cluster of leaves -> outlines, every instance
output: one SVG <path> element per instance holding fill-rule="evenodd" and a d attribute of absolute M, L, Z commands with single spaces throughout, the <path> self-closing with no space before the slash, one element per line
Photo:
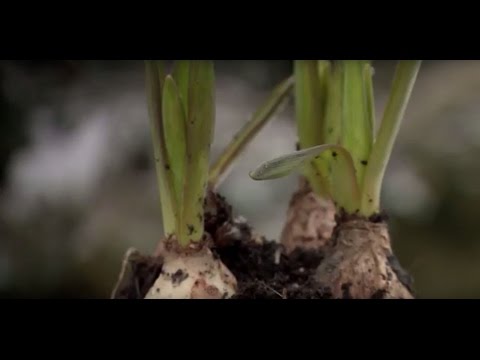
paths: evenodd
<path fill-rule="evenodd" d="M 207 189 L 215 189 L 221 182 L 227 171 L 254 137 L 273 116 L 288 97 L 293 87 L 293 78 L 289 78 L 278 85 L 264 103 L 234 138 L 210 169 L 210 150 L 214 135 L 215 119 L 215 77 L 213 61 L 188 61 L 175 61 L 171 75 L 166 75 L 165 64 L 161 61 L 146 61 L 147 95 L 158 182 L 165 234 L 168 237 L 174 236 L 182 247 L 202 240 L 204 233 L 204 206 Z"/>
<path fill-rule="evenodd" d="M 297 170 L 301 170 L 313 189 L 318 195 L 331 198 L 338 207 L 349 213 L 358 213 L 368 217 L 380 211 L 380 193 L 384 175 L 420 66 L 421 61 L 400 61 L 397 66 L 388 102 L 378 132 L 375 134 L 375 107 L 373 83 L 373 69 L 369 61 L 352 60 L 344 61 L 320 61 L 300 60 L 295 62 L 295 83 L 296 111 L 300 151 L 266 162 L 249 175 L 256 180 L 268 180 L 285 176 Z"/>

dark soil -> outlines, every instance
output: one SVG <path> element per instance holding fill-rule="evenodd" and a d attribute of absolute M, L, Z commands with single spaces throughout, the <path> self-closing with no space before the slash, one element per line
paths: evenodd
<path fill-rule="evenodd" d="M 112 296 L 115 299 L 122 299 L 131 300 L 144 298 L 162 271 L 163 262 L 161 258 L 157 258 L 148 256 L 143 256 L 137 252 L 132 252 L 127 258 L 123 269 L 123 274 Z M 181 277 L 181 274 L 177 274 L 177 276 Z"/>
<path fill-rule="evenodd" d="M 223 262 L 237 278 L 238 284 L 238 292 L 234 299 L 319 299 L 329 297 L 321 289 L 314 279 L 315 272 L 322 259 L 322 254 L 309 251 L 296 250 L 289 257 L 282 253 L 282 249 L 277 243 L 267 242 L 260 244 L 249 241 L 236 241 L 228 246 L 216 250 Z"/>
<path fill-rule="evenodd" d="M 212 235 L 215 243 L 214 251 L 236 278 L 238 283 L 238 292 L 234 299 L 318 299 L 326 297 L 314 279 L 314 274 L 322 259 L 322 254 L 318 252 L 297 250 L 288 256 L 284 253 L 282 247 L 277 243 L 264 240 L 260 243 L 253 240 L 252 231 L 246 222 L 235 220 L 232 215 L 232 208 L 224 198 L 217 194 L 210 193 L 207 201 L 205 221 L 206 230 Z"/>
<path fill-rule="evenodd" d="M 259 244 L 249 240 L 244 242 L 239 240 L 213 250 L 215 254 L 220 257 L 223 262 L 237 278 L 238 286 L 238 291 L 234 299 L 319 299 L 329 297 L 323 293 L 314 279 L 315 271 L 322 259 L 322 254 L 298 250 L 287 256 L 281 253 L 281 248 L 278 244 L 271 242 Z M 116 299 L 139 299 L 144 298 L 161 271 L 162 263 L 160 258 L 149 257 L 137 255 L 129 257 L 125 278 L 112 296 Z M 184 279 L 184 273 L 173 274 L 180 281 Z"/>

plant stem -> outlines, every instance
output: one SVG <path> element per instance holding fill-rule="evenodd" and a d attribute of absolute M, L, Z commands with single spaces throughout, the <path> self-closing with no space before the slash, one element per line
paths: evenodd
<path fill-rule="evenodd" d="M 277 112 L 282 104 L 284 104 L 294 86 L 294 78 L 290 77 L 282 82 L 274 89 L 272 93 L 263 105 L 256 111 L 252 117 L 239 133 L 233 139 L 210 169 L 209 182 L 210 188 L 214 190 L 219 187 L 226 176 L 233 163 L 253 138 L 268 122 Z"/>
<path fill-rule="evenodd" d="M 367 101 L 367 96 L 364 72 L 365 62 L 360 60 L 349 60 L 341 62 L 341 66 L 343 70 L 343 98 L 341 143 L 351 154 L 355 164 L 356 174 L 359 186 L 363 185 L 366 167 L 373 143 L 373 136 L 372 121 L 369 117 L 369 107 Z"/>
<path fill-rule="evenodd" d="M 176 224 L 177 208 L 175 202 L 173 182 L 169 173 L 169 169 L 166 146 L 164 139 L 164 134 L 162 108 L 162 95 L 164 79 L 164 67 L 162 62 L 153 60 L 145 62 L 146 78 L 146 94 L 147 98 L 150 122 L 150 127 L 152 138 L 156 168 L 159 193 L 161 205 L 164 230 L 167 237 L 174 234 Z"/>
<path fill-rule="evenodd" d="M 181 222 L 183 211 L 184 186 L 186 174 L 187 151 L 186 134 L 186 117 L 184 108 L 181 101 L 177 86 L 174 79 L 170 75 L 166 77 L 163 93 L 163 101 L 162 105 L 163 115 L 163 127 L 165 138 L 165 143 L 167 154 L 168 174 L 170 174 L 173 183 L 175 202 L 177 205 L 176 212 L 181 215 L 176 217 L 176 231 L 177 239 L 182 246 L 188 245 L 188 237 L 183 236 Z"/>
<path fill-rule="evenodd" d="M 322 91 L 323 85 L 319 77 L 318 64 L 317 60 L 296 60 L 294 64 L 296 115 L 299 141 L 301 149 L 307 149 L 321 144 L 324 137 L 323 131 L 324 101 Z"/>
<path fill-rule="evenodd" d="M 374 70 L 370 63 L 368 62 L 364 64 L 364 68 L 363 73 L 365 86 L 366 98 L 367 113 L 367 117 L 370 122 L 369 126 L 371 133 L 371 137 L 372 145 L 375 141 L 376 114 L 374 91 L 373 78 L 374 74 Z"/>
<path fill-rule="evenodd" d="M 422 62 L 416 59 L 415 61 L 400 61 L 397 67 L 389 100 L 386 107 L 382 123 L 379 131 L 378 136 L 370 156 L 369 162 L 365 176 L 364 187 L 362 193 L 361 214 L 368 217 L 380 211 L 380 200 L 383 180 L 385 173 L 393 148 L 402 121 Z"/>
<path fill-rule="evenodd" d="M 181 217 L 182 225 L 180 238 L 188 238 L 189 242 L 202 242 L 204 233 L 204 201 L 207 188 L 210 159 L 210 150 L 214 135 L 215 121 L 215 73 L 213 61 L 196 60 L 190 62 L 188 78 L 189 79 L 188 92 L 187 119 L 186 129 L 187 133 L 187 166 L 184 184 L 183 212 Z"/>
<path fill-rule="evenodd" d="M 295 105 L 297 129 L 300 149 L 307 149 L 324 143 L 325 136 L 324 131 L 327 82 L 329 77 L 329 63 L 312 60 L 295 60 L 294 65 L 295 87 Z M 317 194 L 323 197 L 329 196 L 328 182 L 326 176 L 328 172 L 328 162 L 322 155 L 309 165 L 304 167 L 303 175 L 307 178 L 310 184 Z"/>

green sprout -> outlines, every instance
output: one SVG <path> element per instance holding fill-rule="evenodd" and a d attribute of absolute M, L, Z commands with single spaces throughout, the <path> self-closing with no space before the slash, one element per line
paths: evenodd
<path fill-rule="evenodd" d="M 297 170 L 304 173 L 315 192 L 319 195 L 331 198 L 339 208 L 350 214 L 358 213 L 367 218 L 380 212 L 380 196 L 383 179 L 401 123 L 419 71 L 421 61 L 400 61 L 397 66 L 387 106 L 376 139 L 374 134 L 375 124 L 375 106 L 373 92 L 373 69 L 369 61 L 329 61 L 295 61 L 297 115 L 297 122 L 299 129 L 300 151 L 266 162 L 249 174 L 255 180 L 267 180 L 286 176 Z"/>
<path fill-rule="evenodd" d="M 164 63 L 156 61 L 146 61 L 147 89 L 156 165 L 166 236 L 175 235 L 179 244 L 184 247 L 202 240 L 204 235 L 203 224 L 203 206 L 205 197 L 210 157 L 210 149 L 213 138 L 215 117 L 214 76 L 213 62 L 205 61 L 177 61 L 172 75 L 165 76 Z"/>
<path fill-rule="evenodd" d="M 245 148 L 273 116 L 288 97 L 293 87 L 293 79 L 289 78 L 278 85 L 267 99 L 226 148 L 210 169 L 210 150 L 214 135 L 215 119 L 215 78 L 213 61 L 178 61 L 174 63 L 172 74 L 166 75 L 164 62 L 160 61 L 146 61 L 146 74 L 147 94 L 159 192 L 162 209 L 164 230 L 167 237 L 174 237 L 182 247 L 201 242 L 204 236 L 204 205 L 207 189 L 215 190 L 224 178 L 227 171 Z"/>

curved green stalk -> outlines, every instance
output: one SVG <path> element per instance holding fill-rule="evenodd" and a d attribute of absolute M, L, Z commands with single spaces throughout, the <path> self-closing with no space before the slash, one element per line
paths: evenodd
<path fill-rule="evenodd" d="M 361 214 L 368 217 L 380 211 L 380 199 L 383 180 L 384 176 L 399 129 L 403 118 L 421 65 L 421 61 L 400 61 L 397 67 L 389 100 L 386 107 L 382 123 L 374 146 L 371 155 L 365 176 L 364 187 L 362 193 Z"/>
<path fill-rule="evenodd" d="M 209 184 L 212 189 L 218 188 L 225 177 L 229 169 L 240 154 L 255 136 L 268 122 L 276 113 L 282 104 L 284 104 L 294 85 L 294 78 L 290 77 L 282 82 L 276 87 L 263 105 L 256 111 L 252 117 L 239 133 L 234 138 L 230 144 L 226 148 L 215 163 L 211 167 L 209 178 Z"/>
<path fill-rule="evenodd" d="M 289 175 L 295 171 L 303 171 L 305 166 L 307 166 L 314 160 L 321 156 L 327 155 L 333 159 L 332 166 L 335 182 L 332 195 L 338 206 L 351 213 L 355 212 L 359 209 L 360 201 L 360 190 L 356 179 L 354 166 L 352 158 L 349 152 L 341 146 L 337 145 L 322 145 L 288 154 L 266 162 L 250 173 L 251 178 L 258 181 L 269 180 L 281 178 Z"/>

